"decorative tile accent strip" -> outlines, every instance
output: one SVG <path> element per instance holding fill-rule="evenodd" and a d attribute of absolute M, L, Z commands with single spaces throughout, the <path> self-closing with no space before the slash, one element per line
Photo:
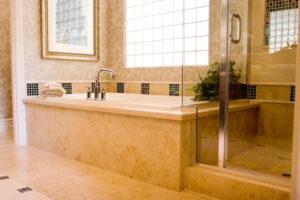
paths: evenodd
<path fill-rule="evenodd" d="M 256 85 L 250 85 L 248 91 L 248 95 L 249 99 L 256 99 Z"/>
<path fill-rule="evenodd" d="M 179 84 L 169 84 L 169 95 L 172 96 L 179 96 L 179 87 L 180 89 Z"/>
<path fill-rule="evenodd" d="M 9 179 L 9 177 L 7 176 L 1 176 L 0 179 L 0 181 L 3 180 Z"/>
<path fill-rule="evenodd" d="M 117 83 L 117 93 L 124 93 L 125 91 L 125 84 L 123 83 Z"/>
<path fill-rule="evenodd" d="M 27 192 L 32 191 L 32 189 L 28 187 L 23 188 L 17 189 L 20 193 L 23 193 Z"/>
<path fill-rule="evenodd" d="M 141 86 L 141 94 L 149 94 L 150 86 L 150 84 L 148 83 L 142 83 Z"/>
<path fill-rule="evenodd" d="M 290 93 L 290 101 L 295 101 L 295 86 L 291 86 Z"/>
<path fill-rule="evenodd" d="M 27 83 L 27 95 L 30 96 L 38 96 L 39 94 L 39 90 L 38 83 Z"/>
<path fill-rule="evenodd" d="M 247 93 L 248 85 L 244 84 L 242 85 L 241 98 L 243 99 L 247 99 Z"/>
<path fill-rule="evenodd" d="M 72 83 L 62 83 L 62 87 L 66 90 L 66 94 L 72 94 Z"/>

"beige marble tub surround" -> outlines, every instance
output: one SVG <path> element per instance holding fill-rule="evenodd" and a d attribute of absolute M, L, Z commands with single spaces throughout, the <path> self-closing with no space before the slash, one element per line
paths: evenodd
<path fill-rule="evenodd" d="M 243 177 L 242 173 L 237 174 L 233 174 L 226 172 L 226 170 L 219 171 L 204 167 L 195 166 L 187 168 L 187 189 L 192 191 L 197 192 L 225 200 L 286 200 L 290 200 L 290 192 L 289 183 L 284 184 L 284 187 L 282 183 L 278 184 L 276 179 L 272 180 L 268 180 L 272 183 L 268 183 L 262 180 L 258 181 L 250 177 Z M 266 176 L 265 180 L 269 179 Z"/>
<path fill-rule="evenodd" d="M 175 190 L 183 190 L 184 182 L 183 176 L 185 167 L 190 163 L 189 159 L 191 154 L 189 149 L 191 148 L 189 140 L 191 132 L 182 133 L 183 125 L 181 121 L 160 119 L 145 117 L 136 117 L 136 116 L 78 110 L 51 106 L 28 104 L 26 105 L 27 119 L 28 144 L 45 150 L 105 169 L 122 174 L 129 177 Z"/>
<path fill-rule="evenodd" d="M 104 106 L 94 101 L 81 100 L 76 104 L 76 100 L 54 98 L 50 99 L 30 98 L 23 101 L 26 103 L 28 143 L 33 146 L 86 163 L 90 164 L 140 180 L 175 190 L 183 189 L 184 185 L 184 173 L 185 167 L 190 166 L 195 160 L 195 126 L 194 122 L 195 116 L 195 108 L 184 108 L 176 110 L 166 110 L 138 108 L 134 109 L 126 106 L 114 107 Z M 252 104 L 247 101 L 236 101 L 238 102 L 230 106 L 230 112 L 234 112 L 246 109 L 256 108 L 260 105 L 256 103 Z M 200 110 L 199 117 L 215 115 L 216 109 L 207 104 L 209 108 Z M 118 148 L 114 148 L 117 144 Z"/>
<path fill-rule="evenodd" d="M 0 23 L 1 25 L 0 34 L 0 86 L 1 84 L 0 91 L 0 119 L 5 119 L 12 118 L 12 108 L 11 79 L 11 63 L 10 58 L 11 60 L 10 53 L 10 12 L 9 14 L 10 8 L 10 1 L 4 0 L 0 0 Z"/>

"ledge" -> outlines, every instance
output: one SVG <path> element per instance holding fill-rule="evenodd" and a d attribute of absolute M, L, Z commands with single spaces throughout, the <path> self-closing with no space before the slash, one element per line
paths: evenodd
<path fill-rule="evenodd" d="M 153 118 L 179 121 L 195 119 L 195 107 L 182 107 L 177 110 L 164 110 L 144 108 L 138 107 L 134 108 L 134 104 L 129 106 L 113 103 L 108 102 L 108 103 L 101 104 L 98 102 L 92 101 L 54 98 L 45 99 L 34 97 L 36 98 L 27 98 L 22 101 L 26 104 L 48 106 L 80 110 L 118 114 L 136 116 Z M 200 105 L 198 113 L 198 117 L 204 117 L 216 115 L 219 113 L 218 103 L 206 103 Z M 256 108 L 261 105 L 257 102 L 250 102 L 246 100 L 240 101 L 233 101 L 229 107 L 229 112 L 234 112 L 242 110 Z"/>

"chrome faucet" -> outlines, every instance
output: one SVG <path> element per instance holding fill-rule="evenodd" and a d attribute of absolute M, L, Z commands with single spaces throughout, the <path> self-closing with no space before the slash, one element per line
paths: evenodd
<path fill-rule="evenodd" d="M 107 69 L 100 69 L 98 72 L 96 79 L 95 86 L 95 100 L 98 100 L 99 99 L 100 87 L 100 78 L 101 72 L 110 72 L 112 75 L 112 79 L 115 79 L 115 72 L 113 70 Z M 104 89 L 102 90 L 101 91 L 101 100 L 104 100 L 105 98 L 105 93 Z"/>

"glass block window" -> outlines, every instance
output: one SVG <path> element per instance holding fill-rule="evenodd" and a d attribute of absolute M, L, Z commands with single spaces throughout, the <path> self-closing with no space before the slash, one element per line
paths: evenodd
<path fill-rule="evenodd" d="M 208 36 L 209 28 L 209 0 L 126 0 L 126 59 L 127 67 L 150 67 L 173 66 L 180 66 L 183 64 L 190 66 L 201 65 L 208 65 L 208 46 L 209 40 Z"/>
<path fill-rule="evenodd" d="M 265 43 L 269 48 L 270 53 L 275 53 L 273 52 L 279 51 L 285 48 L 289 48 L 293 47 L 297 45 L 298 36 L 298 0 L 266 0 L 266 18 Z"/>
<path fill-rule="evenodd" d="M 80 45 L 87 46 L 87 30 L 85 26 L 86 24 L 86 12 L 85 14 L 86 0 L 57 0 L 56 7 L 56 23 L 57 31 L 56 33 L 57 43 L 65 44 Z"/>

